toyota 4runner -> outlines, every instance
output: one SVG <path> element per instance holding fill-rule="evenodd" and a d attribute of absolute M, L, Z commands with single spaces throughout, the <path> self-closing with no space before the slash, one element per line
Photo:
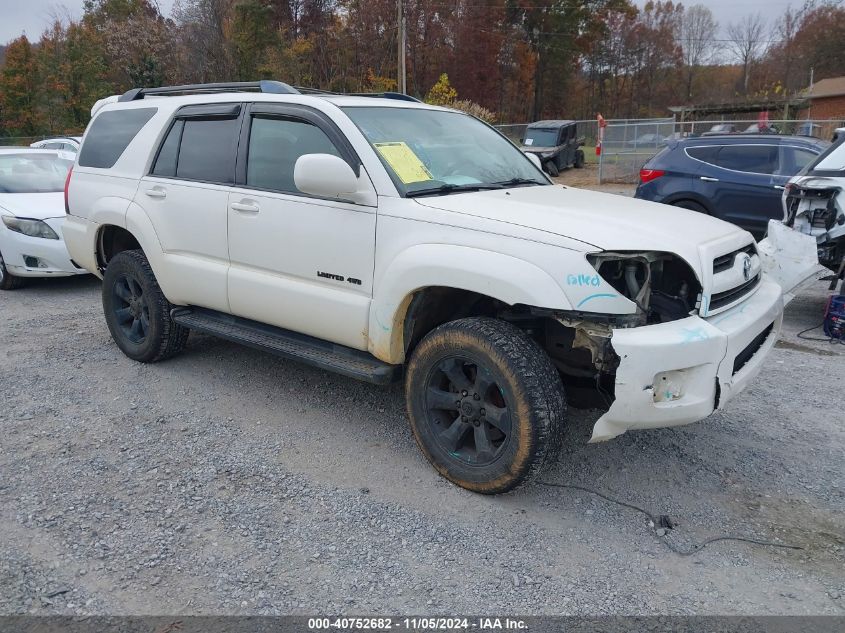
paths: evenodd
<path fill-rule="evenodd" d="M 819 263 L 834 272 L 830 289 L 834 289 L 838 279 L 843 279 L 839 294 L 845 294 L 845 193 L 845 136 L 839 135 L 835 144 L 808 165 L 788 183 L 783 195 L 785 223 L 799 232 L 812 237 L 816 245 Z"/>
<path fill-rule="evenodd" d="M 699 420 L 721 408 L 755 378 L 781 330 L 782 289 L 763 272 L 755 241 L 748 232 L 711 217 L 658 204 L 553 185 L 538 164 L 490 126 L 463 113 L 423 104 L 403 95 L 359 96 L 304 93 L 279 82 L 138 89 L 98 102 L 66 187 L 67 219 L 63 232 L 73 260 L 103 279 L 102 300 L 108 327 L 118 347 L 133 360 L 154 363 L 182 351 L 190 330 L 201 331 L 378 384 L 404 379 L 411 430 L 425 456 L 444 477 L 472 491 L 498 494 L 524 482 L 555 457 L 566 421 L 566 392 L 590 386 L 604 400 L 606 411 L 594 426 L 591 441 L 608 440 L 629 430 L 680 425 Z"/>

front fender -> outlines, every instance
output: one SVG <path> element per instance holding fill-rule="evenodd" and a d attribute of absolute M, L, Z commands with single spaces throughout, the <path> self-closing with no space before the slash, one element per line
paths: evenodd
<path fill-rule="evenodd" d="M 572 306 L 561 287 L 546 271 L 531 263 L 508 255 L 470 247 L 439 244 L 423 244 L 406 249 L 390 262 L 376 283 L 369 319 L 369 351 L 379 359 L 392 363 L 404 362 L 404 321 L 408 306 L 415 292 L 428 287 L 447 287 L 474 292 L 494 298 L 509 305 L 524 304 L 571 311 Z"/>

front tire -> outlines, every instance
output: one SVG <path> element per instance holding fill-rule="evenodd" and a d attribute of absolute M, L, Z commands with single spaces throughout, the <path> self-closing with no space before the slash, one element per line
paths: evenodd
<path fill-rule="evenodd" d="M 105 318 L 113 339 L 124 354 L 134 360 L 146 363 L 164 360 L 177 354 L 184 349 L 190 330 L 173 322 L 170 316 L 172 306 L 163 295 L 147 259 L 141 250 L 129 250 L 117 254 L 109 263 L 103 279 L 102 298 Z"/>
<path fill-rule="evenodd" d="M 560 171 L 557 165 L 554 161 L 548 161 L 545 165 L 547 173 L 551 176 L 555 177 L 559 176 Z"/>
<path fill-rule="evenodd" d="M 10 274 L 5 266 L 5 262 L 0 252 L 0 290 L 15 290 L 25 285 L 26 279 Z"/>
<path fill-rule="evenodd" d="M 545 352 L 521 330 L 506 322 L 489 318 L 467 318 L 442 325 L 427 335 L 414 350 L 406 372 L 406 400 L 413 434 L 424 455 L 442 476 L 459 486 L 478 493 L 493 494 L 506 492 L 529 480 L 555 459 L 559 449 L 566 408 L 563 387 L 558 374 Z"/>

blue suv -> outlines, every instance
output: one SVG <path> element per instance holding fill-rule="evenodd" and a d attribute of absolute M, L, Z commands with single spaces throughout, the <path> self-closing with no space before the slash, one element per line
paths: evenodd
<path fill-rule="evenodd" d="M 758 240 L 764 237 L 769 219 L 783 219 L 782 193 L 788 181 L 830 145 L 826 142 L 809 137 L 764 135 L 757 137 L 746 135 L 723 135 L 672 140 L 642 167 L 635 197 L 706 213 L 732 223 L 751 232 Z"/>

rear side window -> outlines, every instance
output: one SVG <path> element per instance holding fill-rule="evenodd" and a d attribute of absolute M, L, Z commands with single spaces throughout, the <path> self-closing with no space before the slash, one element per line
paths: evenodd
<path fill-rule="evenodd" d="M 227 119 L 185 119 L 176 169 L 176 177 L 191 180 L 230 184 L 234 182 L 234 176 L 238 134 L 240 129 L 240 120 L 236 118 Z"/>
<path fill-rule="evenodd" d="M 715 161 L 716 166 L 736 171 L 771 175 L 777 170 L 779 161 L 779 148 L 775 145 L 729 145 L 721 147 Z"/>
<path fill-rule="evenodd" d="M 299 193 L 294 183 L 293 173 L 296 160 L 304 155 L 318 153 L 342 157 L 333 143 L 320 128 L 310 123 L 296 119 L 255 117 L 252 121 L 248 152 L 246 186 L 284 192 Z"/>
<path fill-rule="evenodd" d="M 215 183 L 228 184 L 233 183 L 237 148 L 237 139 L 241 121 L 237 118 L 191 118 L 181 119 L 175 120 L 161 147 L 151 172 L 152 175 Z"/>
<path fill-rule="evenodd" d="M 176 174 L 177 161 L 184 123 L 184 120 L 176 120 L 170 130 L 160 150 L 152 171 L 154 175 L 174 177 Z"/>
<path fill-rule="evenodd" d="M 686 153 L 693 158 L 711 164 L 715 164 L 716 160 L 716 157 L 721 146 L 712 146 L 692 147 L 686 149 Z"/>
<path fill-rule="evenodd" d="M 112 168 L 127 147 L 143 127 L 153 116 L 158 108 L 137 108 L 102 112 L 92 123 L 79 156 L 79 165 L 84 167 L 105 168 Z"/>

